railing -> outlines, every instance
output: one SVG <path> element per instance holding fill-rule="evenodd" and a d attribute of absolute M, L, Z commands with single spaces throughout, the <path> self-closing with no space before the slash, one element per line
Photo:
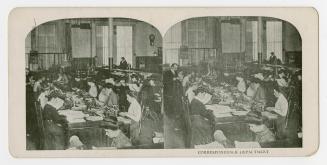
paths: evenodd
<path fill-rule="evenodd" d="M 28 63 L 27 67 L 32 71 L 43 70 L 47 70 L 51 67 L 53 66 L 64 65 L 64 62 L 67 61 L 67 54 L 65 53 L 28 53 L 24 54 L 27 56 L 27 60 L 26 62 Z"/>
<path fill-rule="evenodd" d="M 180 65 L 180 66 L 184 66 L 197 65 L 201 63 L 199 62 L 205 61 L 209 61 L 212 59 L 218 58 L 217 57 L 217 50 L 214 48 L 167 48 L 169 49 L 164 49 L 163 54 L 164 54 L 163 63 L 166 64 L 176 63 Z"/>

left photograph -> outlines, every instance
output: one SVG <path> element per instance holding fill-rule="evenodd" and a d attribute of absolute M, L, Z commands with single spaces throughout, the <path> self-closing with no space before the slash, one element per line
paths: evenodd
<path fill-rule="evenodd" d="M 124 18 L 76 18 L 51 21 L 37 26 L 25 38 L 26 83 L 26 150 L 92 150 L 115 149 L 160 149 L 164 147 L 164 141 L 162 103 L 162 38 L 160 32 L 150 24 L 139 20 Z"/>

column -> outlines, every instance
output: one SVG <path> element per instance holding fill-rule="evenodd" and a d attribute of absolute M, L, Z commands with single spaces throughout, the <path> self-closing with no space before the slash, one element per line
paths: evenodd
<path fill-rule="evenodd" d="M 264 36 L 263 31 L 263 24 L 262 17 L 258 17 L 258 40 L 257 38 L 258 43 L 257 41 L 258 47 L 258 60 L 259 64 L 261 64 L 263 60 L 263 34 Z"/>
<path fill-rule="evenodd" d="M 114 35 L 113 26 L 113 18 L 108 18 L 108 57 L 103 57 L 105 58 L 104 61 L 104 65 L 109 65 L 110 68 L 112 68 L 112 64 L 115 62 L 111 61 L 110 65 L 109 63 L 109 57 L 112 60 L 116 59 L 112 56 L 114 56 L 113 51 L 113 39 Z"/>

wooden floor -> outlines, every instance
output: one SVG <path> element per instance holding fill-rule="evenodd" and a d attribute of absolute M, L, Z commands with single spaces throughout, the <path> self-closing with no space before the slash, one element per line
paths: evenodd
<path fill-rule="evenodd" d="M 178 120 L 177 120 L 174 118 L 170 118 L 166 116 L 164 116 L 164 128 L 165 144 L 164 142 L 165 149 L 184 148 L 185 148 L 185 137 L 187 136 L 186 133 L 186 129 L 182 122 L 184 121 L 180 119 Z"/>

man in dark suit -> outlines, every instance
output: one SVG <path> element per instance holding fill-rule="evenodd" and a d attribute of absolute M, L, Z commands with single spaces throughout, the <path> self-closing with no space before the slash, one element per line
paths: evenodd
<path fill-rule="evenodd" d="M 271 64 L 276 65 L 277 63 L 277 58 L 274 52 L 271 52 L 271 54 L 269 58 L 269 64 Z"/>
<path fill-rule="evenodd" d="M 123 57 L 121 57 L 121 59 L 119 67 L 121 69 L 125 69 L 123 70 L 128 69 L 128 64 L 125 58 Z"/>
<path fill-rule="evenodd" d="M 165 112 L 167 116 L 169 116 L 173 115 L 174 101 L 174 81 L 178 80 L 177 79 L 177 75 L 178 65 L 179 64 L 173 63 L 170 68 L 170 69 L 164 72 L 163 77 L 163 88 L 164 106 Z"/>

